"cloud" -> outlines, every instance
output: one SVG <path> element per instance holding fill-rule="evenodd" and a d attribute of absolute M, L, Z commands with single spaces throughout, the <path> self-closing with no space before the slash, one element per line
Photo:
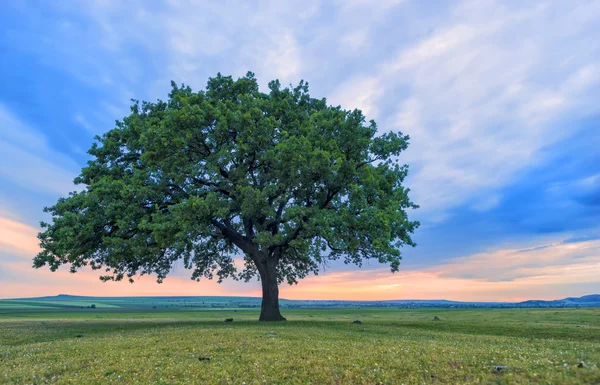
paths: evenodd
<path fill-rule="evenodd" d="M 489 281 L 511 281 L 523 277 L 533 277 L 547 270 L 565 269 L 570 266 L 581 265 L 600 266 L 600 241 L 572 242 L 562 242 L 558 243 L 534 246 L 524 249 L 508 249 L 487 253 L 482 253 L 467 257 L 453 259 L 444 263 L 441 267 L 444 276 L 448 277 L 477 278 Z"/>
<path fill-rule="evenodd" d="M 419 41 L 407 47 L 402 47 L 389 57 L 363 72 L 368 79 L 355 88 L 359 74 L 345 81 L 332 95 L 343 95 L 346 106 L 363 108 L 369 116 L 378 120 L 382 129 L 396 129 L 412 135 L 411 145 L 403 159 L 413 166 L 413 173 L 409 180 L 416 202 L 421 205 L 421 212 L 446 210 L 475 197 L 479 192 L 497 188 L 508 182 L 519 172 L 533 165 L 548 161 L 544 148 L 577 133 L 577 127 L 565 128 L 562 123 L 599 110 L 595 101 L 599 86 L 597 53 L 585 41 L 599 32 L 591 23 L 589 14 L 600 15 L 599 4 L 579 2 L 574 7 L 528 2 L 514 8 L 503 2 L 464 1 L 454 8 L 444 20 Z M 548 33 L 547 25 L 553 25 L 552 32 Z"/>
<path fill-rule="evenodd" d="M 490 27 L 478 29 L 472 26 L 459 24 L 439 31 L 433 36 L 405 50 L 401 50 L 397 55 L 397 57 L 388 63 L 385 63 L 383 67 L 386 73 L 391 74 L 407 69 L 415 69 L 421 66 L 430 64 L 431 60 L 440 58 L 442 55 L 450 53 L 461 46 L 469 43 L 477 36 L 481 34 L 489 34 Z"/>
<path fill-rule="evenodd" d="M 82 127 L 91 134 L 96 135 L 98 132 L 87 120 L 81 113 L 75 116 L 73 120 L 75 122 Z"/>
<path fill-rule="evenodd" d="M 158 284 L 153 276 L 138 277 L 133 285 L 126 282 L 110 282 L 104 283 L 99 280 L 100 271 L 94 271 L 88 268 L 82 268 L 75 274 L 70 273 L 67 268 L 60 269 L 55 273 L 46 268 L 32 269 L 32 259 L 40 250 L 37 238 L 38 229 L 16 220 L 0 216 L 0 298 L 43 296 L 64 293 L 83 295 L 231 295 L 260 296 L 260 284 L 255 281 L 247 284 L 230 280 L 221 286 L 214 280 L 208 280 L 204 279 L 199 283 L 190 279 L 192 273 L 182 268 L 175 268 L 171 275 L 162 284 Z M 244 262 L 237 257 L 234 261 L 240 268 Z"/>
<path fill-rule="evenodd" d="M 318 276 L 312 276 L 293 286 L 281 285 L 281 297 L 292 299 L 335 299 L 358 300 L 407 299 L 446 299 L 480 301 L 497 301 L 534 298 L 548 299 L 560 296 L 589 294 L 581 290 L 600 290 L 597 278 L 600 274 L 600 239 L 592 237 L 584 240 L 574 239 L 516 249 L 504 249 L 447 260 L 437 266 L 418 269 L 404 269 L 394 275 L 386 268 L 381 268 L 350 271 L 325 272 Z M 259 286 L 256 280 L 249 284 L 227 281 L 222 287 L 213 281 L 203 280 L 198 284 L 187 279 L 190 275 L 181 269 L 176 269 L 163 285 L 158 285 L 152 276 L 141 277 L 133 286 L 126 283 L 101 283 L 98 279 L 99 273 L 84 268 L 76 274 L 70 274 L 64 268 L 53 274 L 45 269 L 32 270 L 30 258 L 39 250 L 36 237 L 37 229 L 11 219 L 0 218 L 0 257 L 1 281 L 5 282 L 0 297 L 48 295 L 62 293 L 74 293 L 82 295 L 169 295 L 173 294 L 202 295 L 260 295 Z M 235 263 L 240 264 L 241 260 L 237 258 Z M 16 254 L 18 258 L 9 258 Z M 50 286 L 52 293 L 47 292 Z"/>
<path fill-rule="evenodd" d="M 473 209 L 480 212 L 484 212 L 489 210 L 495 207 L 497 207 L 500 202 L 500 196 L 496 194 L 490 194 L 492 195 L 487 195 L 481 199 L 475 202 L 472 206 Z"/>
<path fill-rule="evenodd" d="M 392 8 L 396 7 L 407 1 L 405 0 L 382 0 L 374 2 L 369 0 L 339 0 L 336 1 L 343 11 L 353 11 L 357 8 L 362 10 L 366 10 L 377 13 L 388 11 Z"/>
<path fill-rule="evenodd" d="M 412 1 L 269 2 L 171 0 L 151 6 L 140 0 L 124 2 L 93 0 L 86 2 L 55 2 L 34 7 L 25 3 L 8 8 L 0 48 L 11 57 L 0 65 L 5 86 L 0 92 L 0 109 L 0 195 L 1 205 L 17 212 L 2 218 L 34 224 L 44 203 L 73 189 L 71 181 L 87 157 L 80 154 L 91 145 L 90 135 L 110 129 L 114 121 L 127 114 L 129 99 L 153 100 L 166 97 L 171 79 L 199 89 L 218 72 L 239 76 L 252 69 L 263 86 L 277 76 L 285 84 L 307 79 L 314 97 L 326 95 L 332 104 L 363 109 L 368 118 L 375 118 L 382 130 L 401 130 L 411 135 L 411 146 L 401 159 L 412 166 L 408 182 L 412 197 L 422 208 L 415 213 L 424 224 L 415 236 L 420 247 L 405 251 L 407 281 L 415 291 L 393 291 L 404 282 L 383 273 L 375 293 L 436 295 L 418 282 L 431 280 L 433 288 L 456 287 L 456 297 L 469 296 L 461 287 L 487 287 L 507 296 L 523 274 L 531 277 L 532 269 L 515 261 L 531 258 L 514 246 L 528 239 L 539 252 L 567 256 L 569 250 L 554 245 L 559 233 L 576 239 L 595 233 L 600 215 L 598 173 L 597 97 L 600 86 L 600 63 L 598 47 L 600 4 L 593 2 L 512 2 L 467 0 L 435 5 Z M 479 255 L 473 262 L 483 273 L 451 267 L 447 258 Z M 328 274 L 284 292 L 300 296 L 304 287 L 325 291 Z M 489 279 L 484 267 L 495 266 L 490 259 L 513 259 L 516 275 L 511 275 L 510 268 L 495 267 L 496 281 Z M 22 243 L 20 251 L 11 246 L 13 260 L 33 251 L 34 243 Z M 340 282 L 339 297 L 358 290 Z M 504 249 L 504 253 L 485 258 L 482 250 Z M 548 257 L 551 269 L 566 269 L 561 262 Z M 445 269 L 415 270 L 442 261 Z M 531 242 L 532 233 L 540 240 L 542 232 L 549 242 Z M 357 274 L 342 276 L 357 283 Z M 4 225 L 16 232 L 24 228 Z M 78 164 L 63 154 L 68 151 Z M 556 290 L 565 286 L 556 280 Z"/>
<path fill-rule="evenodd" d="M 369 32 L 367 28 L 362 28 L 349 32 L 342 36 L 341 41 L 344 48 L 351 52 L 356 53 L 368 43 L 369 39 Z"/>
<path fill-rule="evenodd" d="M 99 278 L 100 272 L 83 269 L 74 274 L 70 273 L 65 269 L 53 272 L 43 268 L 33 269 L 30 264 L 18 262 L 9 263 L 0 261 L 0 298 L 18 298 L 44 296 L 63 294 L 99 296 L 167 296 L 171 295 L 210 296 L 216 295 L 231 296 L 260 296 L 260 288 L 257 283 L 245 284 L 229 281 L 219 285 L 215 280 L 204 280 L 197 282 L 187 278 L 176 276 L 168 276 L 162 284 L 158 284 L 153 276 L 145 276 L 138 279 L 132 284 L 128 282 L 101 282 Z"/>
<path fill-rule="evenodd" d="M 566 202 L 573 201 L 585 206 L 600 206 L 600 173 L 568 181 L 557 182 L 550 185 L 547 190 L 548 194 L 556 199 L 558 199 L 562 202 Z"/>
<path fill-rule="evenodd" d="M 27 255 L 32 257 L 38 253 L 40 249 L 36 238 L 38 230 L 30 226 L 17 221 L 2 217 L 0 217 L 0 252 L 5 252 L 10 251 L 18 254 Z"/>
<path fill-rule="evenodd" d="M 258 74 L 271 79 L 279 79 L 284 85 L 296 83 L 299 79 L 299 75 L 303 69 L 303 61 L 301 49 L 296 39 L 291 32 L 285 31 L 275 39 L 268 39 L 263 46 L 257 47 L 252 47 L 248 50 L 253 52 L 253 61 L 261 63 L 256 70 Z M 264 78 L 262 83 L 265 83 Z"/>
<path fill-rule="evenodd" d="M 318 12 L 318 2 L 281 4 L 265 1 L 251 4 L 237 1 L 201 2 L 190 0 L 174 0 L 149 8 L 145 2 L 133 1 L 128 3 L 92 1 L 67 9 L 62 5 L 54 5 L 54 9 L 61 15 L 68 14 L 83 17 L 88 23 L 85 29 L 79 29 L 76 24 L 70 23 L 68 27 L 56 28 L 54 38 L 74 33 L 83 34 L 90 44 L 84 48 L 90 58 L 97 58 L 81 68 L 82 58 L 75 52 L 59 47 L 62 54 L 72 59 L 66 70 L 83 79 L 90 79 L 92 84 L 96 86 L 119 88 L 119 93 L 135 92 L 137 97 L 141 96 L 153 98 L 164 95 L 170 80 L 182 81 L 196 88 L 204 86 L 207 77 L 216 75 L 215 67 L 225 74 L 242 75 L 251 69 L 266 79 L 278 78 L 284 83 L 297 82 L 303 66 L 302 48 L 297 39 L 298 27 L 308 22 Z M 99 60 L 107 55 L 116 59 L 111 61 Z M 78 42 L 72 41 L 69 47 L 79 46 Z M 153 59 L 148 61 L 141 60 L 142 55 Z M 95 79 L 106 79 L 102 83 Z"/>
<path fill-rule="evenodd" d="M 4 105 L 0 103 L 0 151 L 4 160 L 0 164 L 0 182 L 15 184 L 22 188 L 52 193 L 65 194 L 75 189 L 72 181 L 75 176 L 73 170 L 78 169 L 73 161 L 62 154 L 52 150 L 48 144 L 44 135 L 32 129 L 11 113 Z"/>
<path fill-rule="evenodd" d="M 560 243 L 533 247 L 526 249 L 502 250 L 454 259 L 438 266 L 417 270 L 405 270 L 392 274 L 386 269 L 379 269 L 345 272 L 335 272 L 306 279 L 293 288 L 282 286 L 282 296 L 293 299 L 332 299 L 359 300 L 428 299 L 447 299 L 467 301 L 514 301 L 534 298 L 541 299 L 555 299 L 569 295 L 578 296 L 600 291 L 600 284 L 597 279 L 600 274 L 600 240 L 564 244 Z"/>
<path fill-rule="evenodd" d="M 367 119 L 371 119 L 378 115 L 377 101 L 382 97 L 383 93 L 378 79 L 371 77 L 360 77 L 346 82 L 329 97 L 328 101 L 334 105 L 340 105 L 346 109 L 353 109 L 357 108 L 362 110 Z"/>

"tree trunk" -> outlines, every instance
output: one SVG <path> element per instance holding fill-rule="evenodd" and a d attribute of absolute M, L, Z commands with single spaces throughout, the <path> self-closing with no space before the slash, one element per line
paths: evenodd
<path fill-rule="evenodd" d="M 265 259 L 260 264 L 262 265 L 258 268 L 260 275 L 262 287 L 262 298 L 261 311 L 259 321 L 267 322 L 278 321 L 286 321 L 286 319 L 281 315 L 279 307 L 279 294 L 277 276 L 277 260 Z"/>

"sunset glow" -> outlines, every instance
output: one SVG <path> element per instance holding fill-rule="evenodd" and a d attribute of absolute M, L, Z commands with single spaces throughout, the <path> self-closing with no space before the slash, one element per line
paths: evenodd
<path fill-rule="evenodd" d="M 273 78 L 285 86 L 307 80 L 311 95 L 348 110 L 360 109 L 377 123 L 377 134 L 401 132 L 410 136 L 408 148 L 397 157 L 410 168 L 403 185 L 419 208 L 408 212 L 408 218 L 422 223 L 413 236 L 417 247 L 403 247 L 399 273 L 391 274 L 389 267 L 370 260 L 360 268 L 335 260 L 293 286 L 281 285 L 281 298 L 365 300 L 402 299 L 441 299 L 471 301 L 517 301 L 529 299 L 554 299 L 600 293 L 600 57 L 600 3 L 591 1 L 515 2 L 462 0 L 435 3 L 416 1 L 255 2 L 228 8 L 224 2 L 137 2 L 96 0 L 69 2 L 10 2 L 0 4 L 0 200 L 0 298 L 43 296 L 60 294 L 104 296 L 197 295 L 261 296 L 260 282 L 190 280 L 191 274 L 179 261 L 162 285 L 152 276 L 135 277 L 136 283 L 99 281 L 100 272 L 84 268 L 72 275 L 64 265 L 56 272 L 32 268 L 32 260 L 39 251 L 39 222 L 53 220 L 43 209 L 72 192 L 87 188 L 72 182 L 92 156 L 87 153 L 95 139 L 115 127 L 115 122 L 130 114 L 130 100 L 166 100 L 172 80 L 198 91 L 205 89 L 208 78 L 219 73 L 237 78 L 252 70 L 263 93 Z"/>
<path fill-rule="evenodd" d="M 312 276 L 293 286 L 281 285 L 282 298 L 291 299 L 380 300 L 413 299 L 445 299 L 465 301 L 519 301 L 532 298 L 551 299 L 578 294 L 582 285 L 593 288 L 597 284 L 600 273 L 600 239 L 575 243 L 558 243 L 517 250 L 502 250 L 451 259 L 437 266 L 420 269 L 403 269 L 394 275 L 386 268 L 366 268 L 349 271 L 326 271 L 316 276 Z M 191 273 L 182 269 L 159 285 L 153 276 L 138 277 L 135 283 L 113 282 L 103 283 L 98 279 L 99 273 L 86 268 L 74 275 L 65 268 L 53 273 L 44 269 L 34 270 L 31 266 L 31 258 L 39 249 L 35 228 L 6 218 L 0 218 L 0 252 L 10 252 L 19 258 L 2 264 L 4 273 L 18 278 L 2 289 L 2 298 L 29 297 L 63 294 L 71 294 L 95 296 L 152 296 L 197 295 L 260 296 L 260 284 L 256 281 L 244 283 L 229 280 L 220 285 L 214 280 L 202 280 L 198 282 L 190 280 Z M 242 266 L 239 258 L 236 265 Z"/>

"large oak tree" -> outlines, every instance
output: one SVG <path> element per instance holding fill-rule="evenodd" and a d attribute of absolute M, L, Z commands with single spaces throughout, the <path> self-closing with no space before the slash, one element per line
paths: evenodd
<path fill-rule="evenodd" d="M 292 284 L 317 270 L 328 261 L 340 259 L 360 266 L 364 260 L 373 259 L 398 271 L 402 245 L 414 245 L 410 236 L 419 223 L 408 219 L 407 210 L 415 207 L 402 184 L 409 168 L 398 163 L 397 157 L 408 146 L 408 136 L 392 132 L 379 135 L 374 120 L 367 123 L 360 110 L 349 111 L 328 105 L 325 99 L 312 99 L 304 82 L 293 88 L 282 88 L 278 81 L 271 81 L 268 94 L 260 91 L 253 73 L 237 80 L 221 75 L 209 79 L 206 91 L 194 92 L 188 87 L 173 85 L 167 101 L 133 103 L 130 114 L 95 142 L 89 151 L 92 158 L 74 181 L 83 187 L 44 210 L 52 214 L 52 223 L 42 223 L 44 231 L 39 234 L 42 251 L 34 258 L 34 267 L 49 266 L 52 271 L 66 263 L 73 272 L 86 265 L 106 271 L 101 280 L 133 280 L 138 275 L 155 274 L 161 282 L 179 260 L 191 271 L 192 279 L 218 277 L 219 283 L 226 277 L 248 280 L 258 275 L 262 284 L 261 322 L 285 320 L 279 312 L 278 285 L 284 281 Z M 232 258 L 242 251 L 246 268 L 237 272 Z"/>

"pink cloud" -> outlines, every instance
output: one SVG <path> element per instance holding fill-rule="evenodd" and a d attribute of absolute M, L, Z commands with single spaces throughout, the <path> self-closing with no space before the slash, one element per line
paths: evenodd
<path fill-rule="evenodd" d="M 34 270 L 28 260 L 27 262 L 2 263 L 0 266 L 19 279 L 11 280 L 1 285 L 0 292 L 0 298 L 30 297 L 63 294 L 98 296 L 176 296 L 181 295 L 200 296 L 204 295 L 251 296 L 260 296 L 259 284 L 249 284 L 241 287 L 234 282 L 226 282 L 220 285 L 214 280 L 202 280 L 198 282 L 176 276 L 170 276 L 161 284 L 157 283 L 155 277 L 149 276 L 140 277 L 132 284 L 125 282 L 101 282 L 99 278 L 100 272 L 87 269 L 83 269 L 73 274 L 64 269 L 53 272 L 43 268 Z"/>
<path fill-rule="evenodd" d="M 600 292 L 600 239 L 584 242 L 563 244 L 558 242 L 526 249 L 501 250 L 448 260 L 437 266 L 418 270 L 404 269 L 393 275 L 386 268 L 337 272 L 329 272 L 310 277 L 293 286 L 281 285 L 281 297 L 291 299 L 387 300 L 396 299 L 446 299 L 472 301 L 505 301 L 535 298 L 544 299 L 586 294 L 578 291 L 582 285 Z M 9 261 L 0 261 L 0 270 L 3 282 L 0 286 L 0 298 L 52 295 L 61 293 L 104 296 L 177 295 L 227 295 L 260 296 L 260 284 L 255 281 L 247 284 L 231 281 L 227 281 L 220 285 L 216 281 L 204 280 L 198 283 L 187 278 L 180 272 L 167 278 L 163 284 L 157 284 L 153 276 L 143 276 L 133 284 L 125 282 L 114 282 L 102 283 L 98 278 L 100 272 L 84 269 L 72 275 L 65 268 L 54 273 L 44 269 L 31 269 L 31 258 L 39 251 L 36 235 L 39 230 L 11 219 L 0 217 L 0 251 L 10 255 L 17 254 L 19 258 Z M 241 258 L 235 258 L 236 266 L 241 267 Z"/>
<path fill-rule="evenodd" d="M 19 254 L 31 255 L 32 257 L 40 251 L 38 240 L 36 237 L 38 230 L 32 227 L 14 220 L 2 217 L 0 217 L 0 251 L 10 251 Z"/>
<path fill-rule="evenodd" d="M 506 301 L 526 299 L 551 299 L 562 296 L 590 294 L 586 292 L 580 293 L 575 285 L 587 284 L 600 292 L 600 241 L 563 244 L 559 243 L 523 250 L 502 250 L 449 260 L 446 264 L 420 270 L 402 270 L 394 275 L 385 269 L 363 270 L 348 272 L 332 273 L 306 279 L 296 288 L 282 288 L 283 296 L 288 298 L 307 299 L 354 299 L 375 300 L 410 299 L 447 299 L 469 301 Z"/>

